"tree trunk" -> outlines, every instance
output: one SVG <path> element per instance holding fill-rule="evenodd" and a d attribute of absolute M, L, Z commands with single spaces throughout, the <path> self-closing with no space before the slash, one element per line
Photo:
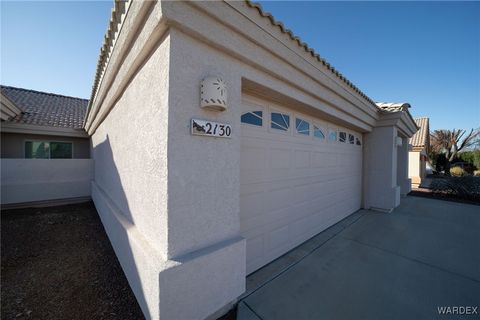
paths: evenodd
<path fill-rule="evenodd" d="M 451 163 L 448 158 L 447 161 L 445 163 L 445 170 L 444 168 L 445 174 L 450 175 L 450 171 Z"/>
<path fill-rule="evenodd" d="M 450 170 L 452 162 L 455 158 L 458 153 L 458 150 L 454 147 L 452 152 L 448 155 L 446 164 L 445 173 L 449 175 L 450 175 Z"/>

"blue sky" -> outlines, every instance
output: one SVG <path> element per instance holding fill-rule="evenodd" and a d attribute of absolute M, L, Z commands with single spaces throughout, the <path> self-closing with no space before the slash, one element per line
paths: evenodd
<path fill-rule="evenodd" d="M 110 17 L 113 1 L 91 2 L 51 2 L 37 1 L 33 2 L 19 1 L 2 1 L 0 5 L 1 11 L 1 79 L 2 84 L 85 98 L 90 97 L 97 62 L 100 50 Z"/>
<path fill-rule="evenodd" d="M 480 126 L 480 2 L 313 2 L 261 1 L 262 6 L 292 30 L 332 64 L 350 80 L 375 101 L 400 102 L 411 102 L 413 116 L 430 116 L 432 129 L 445 128 L 471 128 Z M 1 84 L 16 86 L 89 98 L 99 51 L 109 18 L 112 1 L 96 2 L 1 2 Z"/>

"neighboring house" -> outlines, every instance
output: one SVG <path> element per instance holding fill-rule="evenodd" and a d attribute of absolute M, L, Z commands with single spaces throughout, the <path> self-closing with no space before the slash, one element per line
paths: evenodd
<path fill-rule="evenodd" d="M 421 183 L 421 182 L 426 176 L 429 149 L 430 147 L 429 122 L 429 118 L 426 117 L 414 118 L 417 125 L 420 129 L 416 132 L 409 142 L 411 146 L 411 150 L 409 152 L 409 177 L 412 181 L 412 187 L 418 187 Z"/>
<path fill-rule="evenodd" d="M 377 105 L 327 62 L 259 6 L 250 2 L 116 1 L 100 57 L 84 127 L 90 136 L 95 167 L 92 185 L 92 198 L 128 280 L 146 317 L 156 319 L 200 319 L 221 313 L 244 292 L 246 276 L 362 207 L 390 212 L 410 190 L 411 182 L 408 176 L 408 141 L 418 129 L 410 114 L 406 103 Z"/>
<path fill-rule="evenodd" d="M 90 147 L 89 138 L 82 126 L 88 103 L 88 99 L 83 99 L 25 89 L 6 86 L 1 86 L 1 158 L 26 158 L 49 159 L 90 158 Z"/>
<path fill-rule="evenodd" d="M 92 175 L 92 162 L 90 158 L 90 140 L 82 126 L 89 100 L 25 89 L 6 86 L 0 86 L 1 116 L 0 133 L 1 141 L 1 207 L 29 205 L 44 203 L 63 203 L 84 200 L 90 198 L 90 182 Z"/>

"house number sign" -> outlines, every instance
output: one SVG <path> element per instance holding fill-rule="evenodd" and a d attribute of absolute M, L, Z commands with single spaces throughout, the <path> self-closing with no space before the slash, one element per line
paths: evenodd
<path fill-rule="evenodd" d="M 210 121 L 193 119 L 191 121 L 191 134 L 196 135 L 216 137 L 227 138 L 231 138 L 232 130 L 231 126 L 228 124 L 219 123 Z"/>

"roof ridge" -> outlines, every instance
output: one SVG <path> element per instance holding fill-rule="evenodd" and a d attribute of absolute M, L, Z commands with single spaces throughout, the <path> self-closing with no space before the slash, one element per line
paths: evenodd
<path fill-rule="evenodd" d="M 323 64 L 327 69 L 341 80 L 348 86 L 373 105 L 373 106 L 378 107 L 374 101 L 363 92 L 342 74 L 335 68 L 323 58 L 312 48 L 305 42 L 302 41 L 300 37 L 296 35 L 289 29 L 287 29 L 283 23 L 275 19 L 275 18 L 271 13 L 264 11 L 262 6 L 258 3 L 254 2 L 250 0 L 244 0 L 249 7 L 256 9 L 261 16 L 270 20 L 270 22 L 274 27 L 278 27 L 282 33 L 289 35 L 290 39 L 296 42 L 299 47 L 301 47 L 314 58 L 319 62 Z"/>
<path fill-rule="evenodd" d="M 88 101 L 88 99 L 84 98 L 70 96 L 54 93 L 29 89 L 16 87 L 4 85 L 0 85 L 1 89 L 6 88 L 11 89 L 25 91 L 40 94 L 55 96 L 67 98 L 72 99 L 83 100 Z"/>

